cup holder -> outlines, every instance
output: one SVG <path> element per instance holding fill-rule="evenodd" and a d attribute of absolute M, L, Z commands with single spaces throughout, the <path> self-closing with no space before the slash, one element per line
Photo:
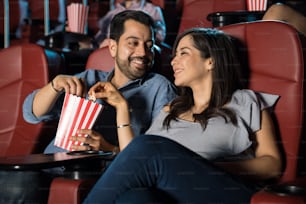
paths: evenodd
<path fill-rule="evenodd" d="M 294 196 L 305 196 L 306 194 L 306 188 L 304 187 L 299 186 L 295 185 L 285 184 L 281 184 L 277 185 L 272 185 L 265 188 L 264 190 L 269 192 L 277 194 L 283 196 L 293 195 Z"/>

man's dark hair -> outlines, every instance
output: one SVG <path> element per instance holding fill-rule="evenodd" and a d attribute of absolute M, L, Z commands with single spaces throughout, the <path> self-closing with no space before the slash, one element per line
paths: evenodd
<path fill-rule="evenodd" d="M 111 22 L 110 27 L 110 38 L 118 42 L 120 38 L 124 31 L 124 23 L 128 20 L 133 20 L 138 22 L 149 27 L 152 33 L 152 35 L 154 38 L 155 40 L 155 25 L 154 21 L 151 16 L 141 11 L 131 10 L 126 10 L 122 12 L 121 12 L 114 16 L 114 17 Z"/>

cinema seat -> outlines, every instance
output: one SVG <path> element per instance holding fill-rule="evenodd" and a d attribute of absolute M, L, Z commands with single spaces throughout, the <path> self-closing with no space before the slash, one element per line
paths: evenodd
<path fill-rule="evenodd" d="M 252 204 L 283 203 L 305 203 L 306 199 L 306 177 L 301 177 L 304 171 L 303 166 L 306 162 L 306 155 L 302 151 L 305 147 L 305 133 L 303 132 L 304 118 L 304 91 L 304 87 L 305 49 L 303 48 L 305 37 L 300 35 L 293 27 L 288 24 L 277 21 L 257 21 L 257 22 L 238 24 L 221 27 L 222 30 L 237 38 L 242 43 L 241 52 L 241 57 L 245 68 L 248 68 L 249 87 L 257 91 L 265 92 L 279 95 L 280 99 L 277 103 L 274 111 L 274 115 L 278 139 L 278 143 L 282 151 L 285 166 L 281 177 L 272 184 L 254 195 L 251 201 Z M 304 188 L 304 195 L 300 194 Z"/>
<path fill-rule="evenodd" d="M 108 47 L 102 47 L 104 48 L 100 48 L 92 52 L 89 56 L 87 60 L 86 67 L 86 69 L 96 69 L 106 71 L 110 71 L 113 69 L 114 65 L 114 60 L 110 54 L 109 49 Z"/>
<path fill-rule="evenodd" d="M 22 105 L 25 97 L 35 89 L 39 88 L 48 83 L 49 79 L 48 61 L 44 50 L 40 47 L 34 44 L 23 44 L 25 45 L 13 46 L 0 50 L 0 60 L 1 64 L 0 75 L 0 93 L 1 97 L 0 110 L 0 156 L 26 155 L 36 153 L 42 152 L 43 150 L 50 140 L 49 136 L 53 133 L 54 127 L 52 123 L 30 124 L 24 121 L 22 113 Z"/>
<path fill-rule="evenodd" d="M 179 33 L 188 28 L 195 27 L 212 27 L 212 23 L 209 21 L 207 19 L 208 14 L 216 12 L 227 11 L 245 10 L 246 8 L 246 0 L 229 0 L 231 1 L 225 0 L 180 0 L 181 2 L 181 6 L 182 12 L 179 29 Z"/>

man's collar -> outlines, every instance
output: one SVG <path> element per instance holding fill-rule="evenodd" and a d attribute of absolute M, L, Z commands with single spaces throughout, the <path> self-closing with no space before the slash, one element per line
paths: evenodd
<path fill-rule="evenodd" d="M 131 80 L 121 87 L 120 88 L 127 86 L 130 84 L 133 84 L 138 83 L 139 85 L 139 86 L 143 84 L 146 80 L 149 74 L 149 72 L 147 72 L 143 77 L 133 80 Z M 111 82 L 111 81 L 114 76 L 114 68 L 110 73 L 109 71 L 109 75 L 107 77 L 107 81 L 110 82 Z"/>

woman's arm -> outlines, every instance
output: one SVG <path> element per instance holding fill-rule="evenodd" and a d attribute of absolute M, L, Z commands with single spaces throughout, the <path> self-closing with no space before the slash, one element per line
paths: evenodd
<path fill-rule="evenodd" d="M 255 157 L 256 158 L 248 160 L 233 162 L 229 162 L 215 163 L 220 166 L 230 173 L 236 174 L 243 177 L 247 179 L 264 180 L 276 178 L 281 175 L 282 167 L 282 162 L 280 153 L 277 144 L 275 134 L 274 126 L 271 118 L 267 110 L 263 110 L 262 112 L 261 129 L 255 133 Z"/>
<path fill-rule="evenodd" d="M 94 85 L 94 86 L 90 88 L 88 94 L 97 98 L 102 98 L 100 99 L 104 100 L 111 105 L 116 109 L 116 114 L 117 129 L 119 145 L 120 150 L 123 150 L 130 142 L 133 139 L 134 135 L 131 127 L 129 111 L 128 103 L 126 100 L 116 88 L 109 82 L 99 82 Z"/>

